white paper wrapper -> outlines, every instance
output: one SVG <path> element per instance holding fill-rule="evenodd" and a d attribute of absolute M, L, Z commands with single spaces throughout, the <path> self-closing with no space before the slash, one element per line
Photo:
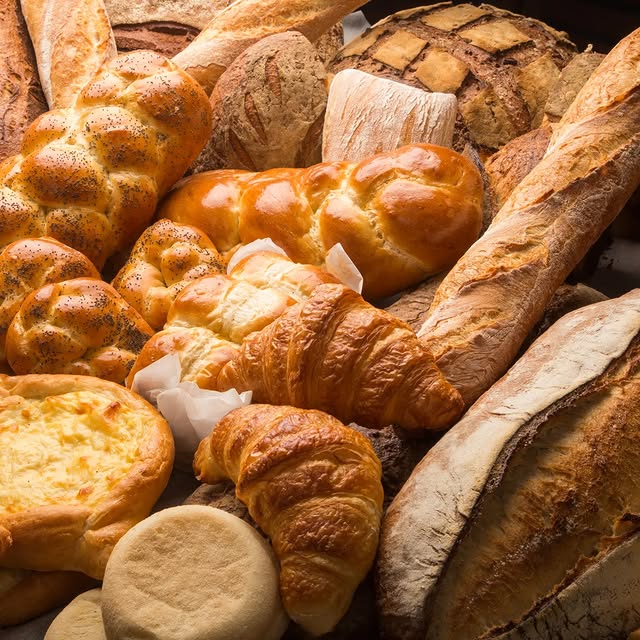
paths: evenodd
<path fill-rule="evenodd" d="M 176 464 L 181 467 L 186 466 L 190 468 L 194 453 L 201 440 L 208 435 L 219 420 L 234 409 L 250 404 L 251 400 L 251 391 L 239 393 L 233 389 L 223 392 L 202 389 L 192 382 L 180 382 L 181 370 L 178 354 L 170 354 L 135 373 L 132 390 L 142 396 L 155 406 L 168 422 L 173 432 L 176 452 Z"/>
<path fill-rule="evenodd" d="M 251 242 L 239 248 L 233 255 L 229 261 L 227 267 L 227 274 L 229 274 L 238 262 L 247 256 L 262 251 L 275 252 L 287 257 L 286 252 L 269 238 L 263 238 Z"/>
<path fill-rule="evenodd" d="M 327 254 L 325 264 L 327 271 L 339 279 L 342 283 L 361 294 L 363 286 L 363 277 L 340 243 L 336 243 Z"/>

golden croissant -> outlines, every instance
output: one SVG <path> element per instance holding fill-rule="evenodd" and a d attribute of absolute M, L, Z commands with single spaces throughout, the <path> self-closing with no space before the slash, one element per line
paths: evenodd
<path fill-rule="evenodd" d="M 340 284 L 324 284 L 315 288 L 308 298 L 291 307 L 265 328 L 247 336 L 238 352 L 218 373 L 219 390 L 235 388 L 239 391 L 252 390 L 254 402 L 289 405 L 326 411 L 346 423 L 353 421 L 368 427 L 381 427 L 393 423 L 413 432 L 448 428 L 463 413 L 462 397 L 440 372 L 430 351 L 423 347 L 410 326 L 388 313 L 369 304 L 354 291 Z"/>
<path fill-rule="evenodd" d="M 253 519 L 270 538 L 281 568 L 280 579 L 281 596 L 288 615 L 310 633 L 317 635 L 330 631 L 346 612 L 356 588 L 371 568 L 376 554 L 382 510 L 381 465 L 368 438 L 323 412 L 283 406 L 251 405 L 230 412 L 216 425 L 210 435 L 201 442 L 194 459 L 194 471 L 201 482 L 212 483 L 228 478 L 236 482 L 236 496 L 245 503 Z"/>

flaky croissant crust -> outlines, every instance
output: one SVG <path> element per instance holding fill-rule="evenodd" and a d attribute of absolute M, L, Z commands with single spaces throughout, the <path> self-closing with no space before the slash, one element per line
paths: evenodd
<path fill-rule="evenodd" d="M 250 405 L 229 413 L 215 427 L 210 435 L 202 441 L 194 458 L 194 470 L 199 480 L 211 483 L 230 477 L 236 484 L 236 495 L 244 502 L 255 521 L 270 538 L 281 566 L 280 587 L 284 605 L 289 615 L 311 633 L 320 634 L 332 629 L 348 608 L 354 591 L 371 567 L 376 553 L 382 509 L 381 465 L 368 439 L 323 412 L 283 406 Z"/>

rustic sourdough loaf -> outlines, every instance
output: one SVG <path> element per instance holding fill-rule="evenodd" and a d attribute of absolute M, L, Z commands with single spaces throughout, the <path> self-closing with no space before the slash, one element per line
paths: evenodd
<path fill-rule="evenodd" d="M 567 315 L 552 326 L 424 457 L 387 511 L 383 527 L 378 566 L 380 608 L 387 638 L 593 638 L 623 637 L 640 623 L 640 614 L 633 605 L 640 582 L 638 571 L 640 489 L 635 471 L 640 457 L 640 289 L 620 298 L 591 305 Z"/>
<path fill-rule="evenodd" d="M 321 148 L 323 120 L 327 103 L 327 72 L 313 44 L 299 32 L 291 31 L 265 37 L 249 47 L 235 59 L 221 76 L 210 97 L 212 112 L 212 134 L 209 141 L 190 169 L 195 173 L 215 169 L 242 169 L 260 171 L 278 167 L 306 167 L 321 161 Z"/>
<path fill-rule="evenodd" d="M 466 139 L 470 139 L 487 154 L 541 122 L 548 91 L 561 70 L 576 53 L 575 47 L 568 39 L 566 34 L 555 30 L 544 23 L 485 4 L 476 5 L 443 2 L 398 12 L 384 19 L 343 47 L 329 67 L 334 72 L 350 67 L 401 80 L 428 91 L 455 93 L 458 99 L 459 113 L 457 148 L 461 149 Z"/>

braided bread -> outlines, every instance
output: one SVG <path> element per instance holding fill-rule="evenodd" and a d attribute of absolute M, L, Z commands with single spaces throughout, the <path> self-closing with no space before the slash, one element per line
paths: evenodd
<path fill-rule="evenodd" d="M 0 362 L 6 362 L 5 344 L 8 327 L 27 295 L 46 284 L 81 277 L 99 278 L 99 273 L 87 257 L 75 250 L 51 238 L 29 238 L 9 244 L 0 254 Z"/>
<path fill-rule="evenodd" d="M 177 295 L 190 281 L 206 275 L 224 272 L 223 262 L 215 247 L 204 233 L 194 227 L 174 223 L 163 218 L 147 228 L 136 242 L 127 261 L 113 280 L 112 285 L 142 316 L 154 330 L 159 330 L 165 324 L 169 307 Z"/>
<path fill-rule="evenodd" d="M 78 278 L 43 286 L 27 296 L 10 324 L 6 339 L 7 361 L 17 374 L 36 373 L 61 373 L 90 375 L 115 382 L 122 383 L 146 341 L 153 335 L 153 331 L 138 313 L 106 281 L 90 278 Z"/>
<path fill-rule="evenodd" d="M 130 246 L 151 220 L 159 198 L 184 172 L 200 151 L 210 133 L 210 109 L 206 94 L 190 76 L 162 56 L 148 51 L 136 51 L 113 58 L 82 91 L 72 108 L 47 112 L 34 121 L 26 132 L 20 154 L 6 159 L 0 167 L 0 248 L 20 238 L 51 236 L 87 255 L 100 271 L 110 256 Z"/>
<path fill-rule="evenodd" d="M 228 170 L 212 171 L 191 176 L 178 183 L 162 204 L 159 216 L 201 228 L 220 251 L 228 251 L 238 244 L 269 236 L 294 261 L 322 266 L 330 248 L 339 241 L 364 277 L 364 297 L 373 299 L 392 294 L 452 265 L 476 239 L 480 231 L 482 212 L 482 183 L 479 173 L 470 160 L 452 150 L 434 145 L 416 144 L 374 156 L 360 163 L 335 162 L 318 164 L 306 169 L 273 169 L 258 173 Z"/>
<path fill-rule="evenodd" d="M 201 482 L 213 483 L 230 477 L 236 484 L 236 495 L 246 504 L 253 519 L 270 538 L 280 565 L 280 591 L 285 609 L 291 618 L 312 634 L 317 635 L 330 631 L 347 610 L 355 589 L 372 566 L 377 547 L 382 508 L 381 464 L 366 436 L 346 427 L 334 418 L 321 412 L 263 405 L 250 405 L 228 413 L 201 443 L 194 459 L 194 469 Z"/>
<path fill-rule="evenodd" d="M 155 334 L 144 346 L 136 360 L 127 379 L 127 385 L 132 386 L 134 373 L 171 352 L 179 354 L 183 380 L 194 382 L 202 388 L 217 389 L 218 372 L 233 356 L 246 336 L 265 327 L 281 315 L 286 308 L 307 297 L 316 286 L 330 282 L 337 282 L 336 278 L 318 267 L 294 263 L 285 256 L 276 253 L 262 251 L 250 255 L 239 261 L 227 276 L 222 274 L 203 277 L 188 284 L 176 298 L 169 309 L 167 321 L 163 330 Z"/>

